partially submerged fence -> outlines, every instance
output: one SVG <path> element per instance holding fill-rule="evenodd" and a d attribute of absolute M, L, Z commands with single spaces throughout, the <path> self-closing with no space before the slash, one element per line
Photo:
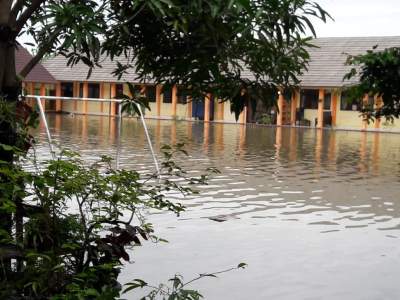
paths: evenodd
<path fill-rule="evenodd" d="M 35 99 L 37 103 L 39 110 L 40 116 L 45 127 L 48 142 L 51 154 L 54 160 L 56 155 L 51 134 L 49 128 L 45 112 L 41 100 L 50 100 L 54 101 L 58 100 L 75 101 L 101 102 L 112 103 L 118 103 L 120 104 L 124 101 L 120 99 L 78 98 L 76 97 L 67 97 L 46 96 L 32 95 L 28 95 L 24 98 L 31 99 Z M 136 102 L 135 104 L 139 112 L 140 118 L 144 129 L 148 144 L 154 163 L 158 178 L 160 176 L 160 170 L 159 166 L 152 144 L 150 137 L 141 106 Z M 118 114 L 118 136 L 121 136 L 123 113 L 122 115 L 122 105 L 119 105 Z M 117 155 L 117 168 L 119 165 L 119 155 Z M 120 143 L 118 143 L 117 153 L 119 153 Z"/>

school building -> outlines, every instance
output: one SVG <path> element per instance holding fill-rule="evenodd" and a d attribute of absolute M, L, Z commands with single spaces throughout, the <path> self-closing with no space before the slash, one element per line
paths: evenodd
<path fill-rule="evenodd" d="M 343 91 L 345 86 L 356 82 L 357 78 L 347 81 L 343 81 L 344 75 L 350 71 L 351 67 L 346 65 L 347 56 L 361 54 L 377 45 L 376 51 L 391 47 L 400 47 L 400 37 L 348 37 L 318 38 L 313 41 L 314 47 L 309 49 L 311 59 L 308 68 L 300 78 L 300 88 L 287 100 L 283 94 L 277 95 L 278 113 L 272 112 L 271 119 L 274 124 L 280 126 L 307 126 L 319 128 L 325 128 L 359 130 L 376 130 L 400 132 L 400 120 L 395 120 L 394 124 L 383 119 L 369 124 L 365 121 L 359 111 L 359 102 L 350 103 Z M 99 98 L 112 98 L 121 93 L 130 94 L 126 82 L 134 82 L 135 74 L 126 74 L 119 80 L 111 74 L 115 68 L 115 63 L 107 59 L 101 61 L 102 67 L 94 69 L 89 79 L 87 79 L 88 67 L 83 64 L 79 64 L 71 68 L 67 66 L 67 59 L 62 56 L 56 56 L 45 60 L 42 64 L 45 70 L 51 76 L 42 82 L 34 81 L 27 81 L 26 85 L 28 92 L 43 95 L 52 95 L 68 97 Z M 256 114 L 251 109 L 250 104 L 242 113 L 238 121 L 230 111 L 230 101 L 221 103 L 212 95 L 207 95 L 203 101 L 188 98 L 183 93 L 179 93 L 179 87 L 175 86 L 169 89 L 164 89 L 160 85 L 136 83 L 149 100 L 151 110 L 146 112 L 146 118 L 194 120 L 199 119 L 208 122 L 220 122 L 244 124 L 257 122 Z M 81 114 L 91 114 L 113 116 L 118 113 L 118 104 L 114 103 L 94 102 L 74 100 L 59 100 L 55 101 L 43 101 L 47 111 L 51 111 Z M 362 101 L 379 107 L 382 103 L 380 98 L 366 95 Z"/>

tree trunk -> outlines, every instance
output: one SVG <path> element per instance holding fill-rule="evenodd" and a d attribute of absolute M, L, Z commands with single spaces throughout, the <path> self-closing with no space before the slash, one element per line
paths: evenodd
<path fill-rule="evenodd" d="M 15 63 L 15 41 L 13 37 L 11 28 L 6 24 L 0 22 L 0 98 L 11 104 L 11 107 L 16 108 L 16 104 L 18 100 L 18 96 L 20 92 L 20 84 L 17 78 Z M 13 146 L 16 142 L 16 133 L 14 129 L 15 118 L 8 118 L 8 120 L 3 119 L 0 123 L 0 144 Z M 6 231 L 11 235 L 12 233 L 13 222 L 11 213 L 2 212 L 0 215 L 0 228 Z M 13 164 L 13 151 L 8 151 L 1 147 L 0 148 L 0 160 Z M 1 273 L 7 275 L 12 271 L 11 266 L 11 259 L 4 259 L 3 263 L 4 269 Z M 0 176 L 0 181 L 6 180 L 8 179 Z M 11 114 L 15 117 L 15 111 Z M 0 4 L 4 4 L 4 0 L 0 3 Z M 4 9 L 0 5 L 0 10 Z M 5 16 L 0 16 L 1 19 Z"/>

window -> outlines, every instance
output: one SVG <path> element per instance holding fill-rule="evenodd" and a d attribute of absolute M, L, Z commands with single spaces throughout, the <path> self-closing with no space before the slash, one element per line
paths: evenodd
<path fill-rule="evenodd" d="M 149 102 L 156 102 L 156 87 L 154 86 L 147 86 L 146 89 L 146 98 L 147 98 Z"/>
<path fill-rule="evenodd" d="M 163 93 L 163 103 L 172 103 L 172 92 L 171 88 L 164 88 Z"/>
<path fill-rule="evenodd" d="M 187 96 L 188 94 L 186 89 L 182 88 L 180 89 L 178 89 L 178 103 L 181 104 L 186 104 L 187 102 Z"/>
<path fill-rule="evenodd" d="M 123 84 L 117 84 L 116 87 L 116 97 L 119 98 L 124 94 Z"/>
<path fill-rule="evenodd" d="M 41 93 L 41 89 L 40 85 L 35 84 L 34 87 L 34 95 L 40 95 Z"/>
<path fill-rule="evenodd" d="M 100 98 L 100 85 L 97 83 L 89 83 L 88 86 L 88 98 Z"/>
<path fill-rule="evenodd" d="M 317 109 L 318 107 L 318 103 L 319 91 L 317 90 L 301 90 L 301 107 L 305 109 Z"/>
<path fill-rule="evenodd" d="M 88 98 L 100 98 L 100 84 L 96 83 L 88 83 L 88 94 L 85 96 Z M 83 91 L 84 83 L 82 82 L 77 84 L 79 84 L 79 97 L 83 98 Z"/>
<path fill-rule="evenodd" d="M 331 108 L 331 94 L 330 92 L 326 92 L 324 96 L 324 110 L 330 110 Z"/>
<path fill-rule="evenodd" d="M 66 97 L 73 97 L 73 83 L 71 82 L 62 82 L 61 85 L 61 96 Z"/>
<path fill-rule="evenodd" d="M 349 97 L 346 92 L 342 92 L 341 95 L 341 103 L 340 101 L 341 110 L 346 111 L 356 111 L 360 109 L 360 101 L 354 100 L 350 100 Z"/>

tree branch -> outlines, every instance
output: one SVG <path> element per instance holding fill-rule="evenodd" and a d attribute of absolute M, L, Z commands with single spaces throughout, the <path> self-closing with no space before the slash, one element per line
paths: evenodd
<path fill-rule="evenodd" d="M 24 67 L 20 72 L 19 75 L 24 78 L 28 75 L 31 71 L 40 61 L 46 53 L 50 50 L 53 45 L 54 42 L 57 38 L 60 32 L 62 31 L 61 28 L 57 28 L 52 34 L 49 38 L 47 43 L 46 44 L 41 46 L 36 54 Z"/>
<path fill-rule="evenodd" d="M 9 18 L 9 14 L 11 9 L 12 1 L 13 0 L 0 0 L 0 25 L 4 25 L 8 24 Z"/>
<path fill-rule="evenodd" d="M 32 0 L 32 1 L 31 5 L 24 10 L 16 22 L 16 33 L 14 34 L 18 35 L 24 26 L 25 24 L 36 10 L 40 8 L 40 6 L 47 0 Z"/>
<path fill-rule="evenodd" d="M 17 0 L 15 4 L 13 6 L 10 13 L 10 18 L 12 22 L 16 22 L 17 17 L 19 12 L 23 9 L 24 5 L 24 0 Z"/>

